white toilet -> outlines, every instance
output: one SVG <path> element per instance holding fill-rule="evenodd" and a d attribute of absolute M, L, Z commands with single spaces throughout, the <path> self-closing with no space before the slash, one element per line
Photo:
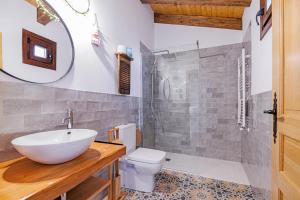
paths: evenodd
<path fill-rule="evenodd" d="M 126 155 L 121 158 L 120 163 L 120 167 L 121 181 L 122 187 L 139 191 L 146 192 L 152 192 L 154 188 L 155 181 L 154 176 L 161 170 L 166 154 L 165 152 L 151 149 L 143 148 L 136 149 L 136 124 L 128 124 L 119 126 L 119 137 L 121 141 L 126 147 Z"/>

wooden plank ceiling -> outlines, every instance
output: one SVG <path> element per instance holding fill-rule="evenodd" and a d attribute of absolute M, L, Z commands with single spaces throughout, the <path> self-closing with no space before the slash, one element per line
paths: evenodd
<path fill-rule="evenodd" d="M 240 30 L 242 29 L 242 18 L 244 11 L 245 7 L 249 7 L 251 3 L 251 0 L 140 0 L 144 4 L 150 4 L 154 14 L 155 23 L 171 24 L 184 25 L 206 27 L 220 28 Z"/>

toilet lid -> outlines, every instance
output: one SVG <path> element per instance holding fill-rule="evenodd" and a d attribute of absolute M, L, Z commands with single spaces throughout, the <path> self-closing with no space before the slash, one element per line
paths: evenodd
<path fill-rule="evenodd" d="M 164 159 L 166 155 L 166 153 L 162 151 L 151 149 L 144 148 L 140 148 L 131 153 L 127 156 L 127 159 L 134 161 L 147 163 L 156 164 L 161 163 Z"/>

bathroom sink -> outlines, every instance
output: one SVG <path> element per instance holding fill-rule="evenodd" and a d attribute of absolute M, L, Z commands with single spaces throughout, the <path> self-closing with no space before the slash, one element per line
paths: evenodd
<path fill-rule="evenodd" d="M 11 143 L 12 143 L 19 153 L 34 161 L 44 164 L 58 164 L 66 162 L 71 160 L 79 156 L 87 150 L 92 142 L 94 141 L 97 134 L 97 132 L 93 130 L 83 129 L 65 129 L 67 130 L 62 130 L 43 132 L 32 134 L 14 139 Z"/>

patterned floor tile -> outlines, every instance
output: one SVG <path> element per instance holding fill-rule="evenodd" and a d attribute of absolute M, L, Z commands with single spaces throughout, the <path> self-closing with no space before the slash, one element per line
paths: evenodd
<path fill-rule="evenodd" d="M 135 191 L 134 190 L 124 189 L 128 194 L 126 200 L 192 200 L 255 200 L 252 190 L 250 186 L 244 185 L 201 177 L 185 173 L 167 170 L 163 170 L 155 176 L 156 182 L 154 191 L 151 193 L 147 193 Z"/>

